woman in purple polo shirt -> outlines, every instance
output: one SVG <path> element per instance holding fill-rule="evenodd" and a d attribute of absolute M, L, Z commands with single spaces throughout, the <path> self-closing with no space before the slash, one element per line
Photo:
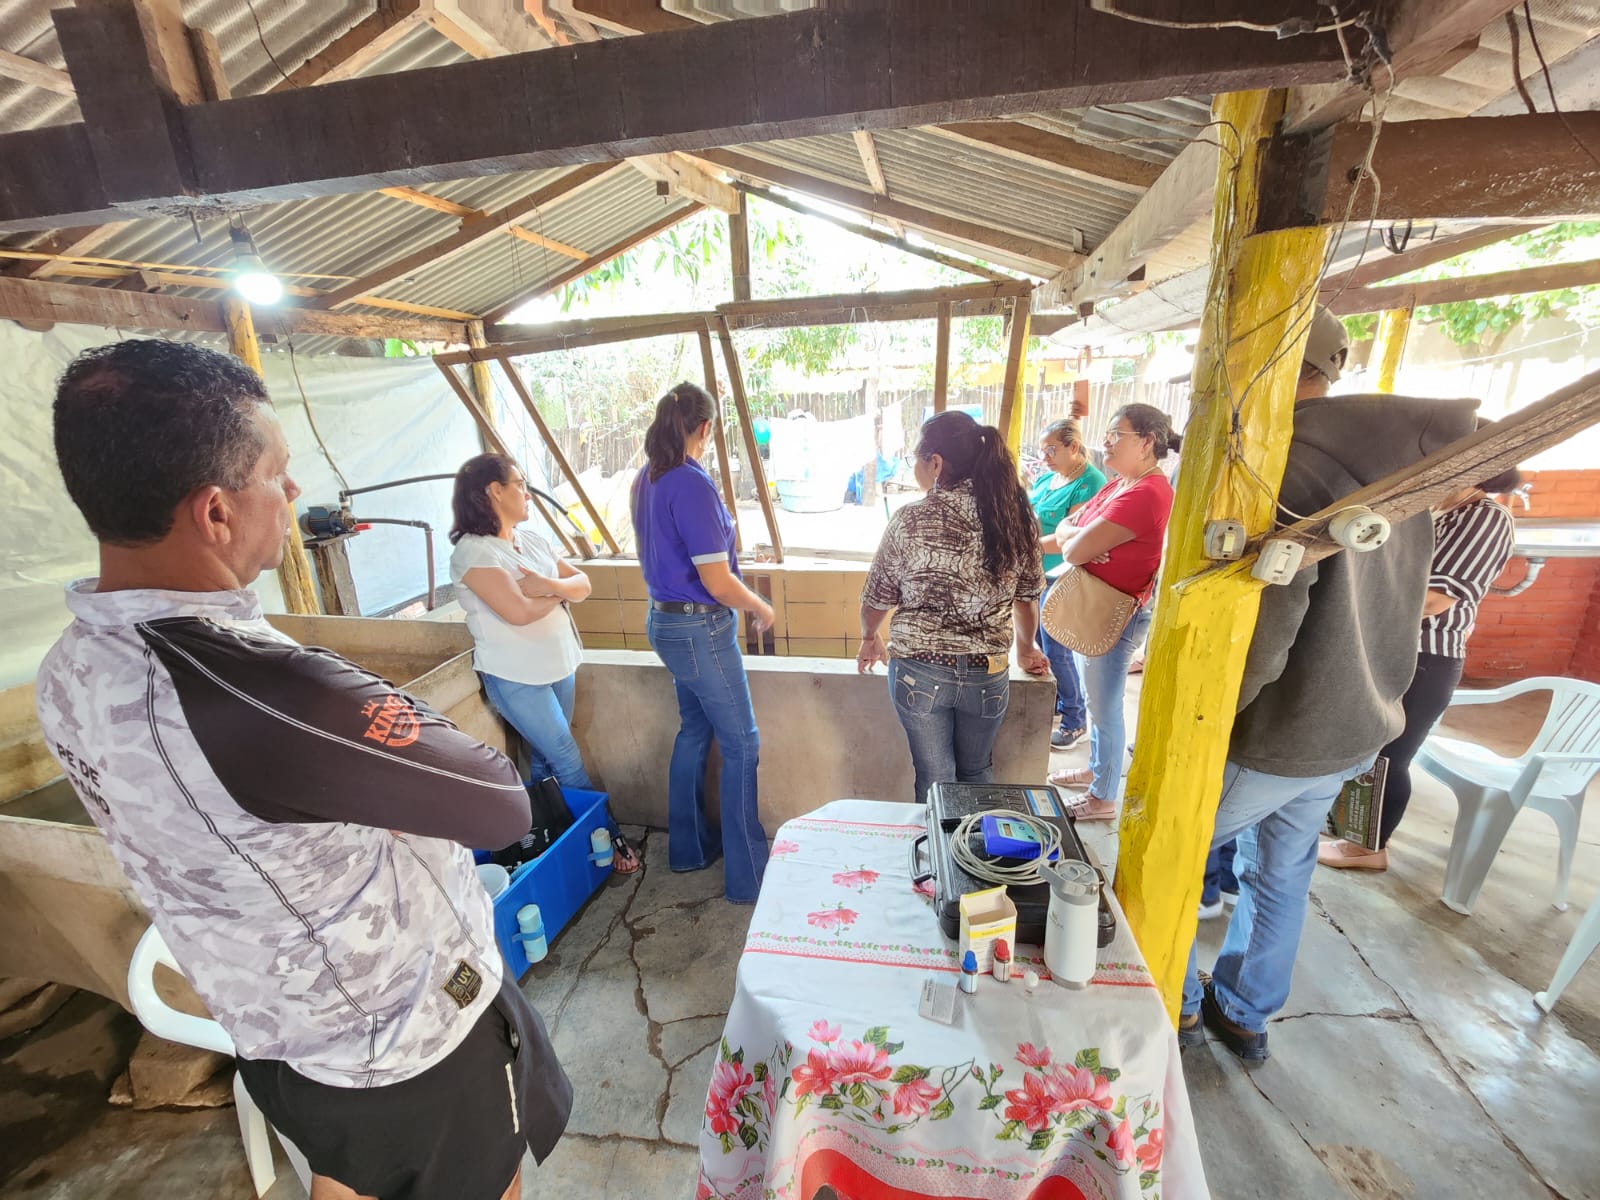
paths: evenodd
<path fill-rule="evenodd" d="M 632 509 L 638 551 L 651 603 L 646 625 L 651 645 L 674 678 L 681 719 L 669 766 L 669 867 L 674 871 L 696 871 L 712 864 L 717 854 L 704 811 L 704 774 L 713 736 L 721 752 L 720 801 L 726 899 L 736 903 L 755 902 L 769 853 L 757 806 L 758 733 L 738 642 L 736 609 L 747 613 L 758 631 L 772 626 L 771 606 L 742 583 L 736 555 L 734 525 L 709 475 L 698 461 L 712 436 L 716 404 L 702 388 L 682 382 L 661 398 L 644 442 L 648 462 L 633 484 Z"/>

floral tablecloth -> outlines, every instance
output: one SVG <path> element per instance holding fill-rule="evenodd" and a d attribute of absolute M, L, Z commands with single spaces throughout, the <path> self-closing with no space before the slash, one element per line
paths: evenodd
<path fill-rule="evenodd" d="M 745 947 L 701 1126 L 698 1200 L 808 1200 L 826 1182 L 844 1199 L 910 1196 L 1111 1200 L 1181 1200 L 1207 1196 L 1174 1030 L 1123 919 L 1088 988 L 1073 992 L 1049 982 L 1037 947 L 1018 947 L 1016 978 L 1004 984 L 982 975 L 975 996 L 958 995 L 954 1026 L 918 1015 L 924 979 L 959 977 L 955 948 L 940 935 L 930 900 L 911 886 L 910 850 L 925 825 L 921 806 L 844 799 L 780 828 Z M 1045 978 L 1030 997 L 1019 978 L 1029 964 Z"/>

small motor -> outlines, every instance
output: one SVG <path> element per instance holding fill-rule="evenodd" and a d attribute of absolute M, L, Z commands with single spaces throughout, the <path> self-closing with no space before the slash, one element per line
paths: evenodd
<path fill-rule="evenodd" d="M 307 536 L 313 539 L 331 539 L 350 535 L 359 531 L 358 523 L 347 507 L 308 506 L 302 519 L 303 528 Z"/>

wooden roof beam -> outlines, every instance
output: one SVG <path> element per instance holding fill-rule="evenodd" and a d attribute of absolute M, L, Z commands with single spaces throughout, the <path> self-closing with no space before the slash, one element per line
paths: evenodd
<path fill-rule="evenodd" d="M 1098 184 L 1106 184 L 1132 191 L 1145 191 L 1162 175 L 1163 166 L 1013 121 L 986 121 L 957 123 L 928 127 L 932 132 L 1000 154 L 1014 161 L 1056 168 Z"/>
<path fill-rule="evenodd" d="M 1589 260 L 1446 279 L 1378 287 L 1323 288 L 1322 296 L 1331 311 L 1341 316 L 1421 306 L 1590 286 L 1600 284 L 1600 260 Z"/>
<path fill-rule="evenodd" d="M 736 213 L 739 207 L 739 199 L 736 190 L 689 157 L 679 152 L 660 155 L 636 156 L 628 160 L 629 165 L 656 182 L 668 185 L 670 192 L 726 213 Z"/>
<path fill-rule="evenodd" d="M 927 0 L 876 0 L 568 47 L 563 53 L 526 52 L 407 73 L 372 76 L 183 108 L 174 131 L 161 122 L 153 132 L 104 106 L 75 123 L 0 136 L 0 156 L 15 165 L 0 181 L 0 231 L 58 226 L 187 204 L 240 206 L 625 157 L 768 139 L 985 119 L 1017 111 L 1321 81 L 1341 76 L 1344 63 L 1332 34 L 1279 40 L 1248 31 L 1146 27 L 1079 7 L 1064 21 L 1059 0 L 940 0 L 937 20 L 929 20 Z M 703 87 L 704 63 L 729 64 L 717 89 Z M 129 163 L 146 163 L 142 187 L 117 176 Z M 130 92 L 130 83 L 99 80 L 107 95 Z M 141 134 L 138 155 L 111 131 Z M 516 96 L 518 103 L 483 106 L 483 95 Z M 111 76 L 127 76 L 125 47 Z M 151 167 L 171 158 L 165 179 Z"/>
<path fill-rule="evenodd" d="M 420 0 L 377 0 L 376 10 L 358 22 L 268 90 L 273 93 L 287 92 L 313 85 L 337 82 L 355 77 L 427 22 L 432 6 Z"/>
<path fill-rule="evenodd" d="M 935 235 L 943 235 L 987 247 L 1039 265 L 1036 273 L 1042 277 L 1077 266 L 1084 258 L 1075 250 L 1057 243 L 1003 231 L 880 196 L 858 188 L 822 179 L 737 152 L 726 150 L 703 150 L 698 157 L 741 175 L 806 194 L 823 201 L 890 220 L 895 220 Z"/>
<path fill-rule="evenodd" d="M 663 9 L 658 0 L 550 0 L 549 8 L 569 20 L 576 18 L 589 24 L 624 34 L 671 32 L 699 27 L 699 23 L 687 17 Z"/>
<path fill-rule="evenodd" d="M 77 92 L 67 71 L 51 67 L 11 51 L 0 50 L 0 76 L 8 78 L 66 96 L 75 97 Z"/>
<path fill-rule="evenodd" d="M 510 205 L 465 221 L 457 231 L 447 237 L 392 261 L 380 268 L 320 298 L 314 307 L 329 309 L 355 302 L 404 277 L 434 266 L 476 245 L 485 239 L 503 234 L 545 206 L 565 197 L 569 197 L 622 165 L 614 161 L 581 165 Z"/>
<path fill-rule="evenodd" d="M 864 130 L 855 130 L 853 136 L 864 171 L 874 194 L 886 198 L 890 196 L 886 177 L 881 164 L 873 134 Z M 906 236 L 905 226 L 897 220 L 889 219 L 885 222 L 897 237 L 903 238 Z"/>

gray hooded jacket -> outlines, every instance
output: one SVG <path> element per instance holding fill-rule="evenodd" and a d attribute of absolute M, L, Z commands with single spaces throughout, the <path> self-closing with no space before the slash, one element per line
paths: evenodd
<path fill-rule="evenodd" d="M 1354 769 L 1373 757 L 1405 726 L 1401 702 L 1415 671 L 1418 632 L 1433 550 L 1432 522 L 1426 512 L 1397 525 L 1383 548 L 1361 553 L 1342 551 L 1302 570 L 1291 584 L 1266 588 L 1246 667 L 1228 758 L 1238 765 L 1277 776 L 1308 778 Z M 1294 433 L 1280 496 L 1281 507 L 1307 516 L 1473 432 L 1476 399 L 1437 400 L 1381 395 L 1316 398 L 1296 406 Z"/>

